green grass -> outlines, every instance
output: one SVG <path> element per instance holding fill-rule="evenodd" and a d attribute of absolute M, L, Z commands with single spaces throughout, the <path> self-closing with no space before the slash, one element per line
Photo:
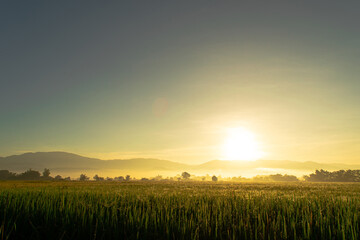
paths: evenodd
<path fill-rule="evenodd" d="M 360 239 L 360 184 L 306 183 L 240 183 L 162 182 L 129 182 L 123 183 L 105 182 L 0 182 L 0 239 L 356 239 Z"/>

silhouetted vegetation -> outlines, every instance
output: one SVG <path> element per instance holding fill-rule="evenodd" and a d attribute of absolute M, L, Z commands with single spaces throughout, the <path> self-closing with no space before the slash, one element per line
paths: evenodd
<path fill-rule="evenodd" d="M 277 174 L 276 175 L 262 176 L 257 176 L 252 178 L 252 180 L 257 181 L 278 181 L 291 182 L 295 182 L 300 180 L 295 176 L 291 175 L 284 174 L 286 175 Z"/>
<path fill-rule="evenodd" d="M 208 175 L 202 176 L 191 175 L 189 172 L 181 172 L 183 174 L 164 178 L 159 175 L 151 178 L 145 177 L 139 179 L 131 178 L 130 175 L 113 177 L 102 177 L 97 174 L 91 178 L 95 181 L 140 181 L 178 181 L 182 180 L 201 181 L 211 181 L 215 182 L 220 181 L 247 182 L 251 181 L 272 182 L 296 182 L 300 181 L 296 176 L 290 175 L 274 174 L 276 175 L 261 175 L 250 178 L 240 177 L 242 176 L 234 177 L 225 177 L 213 175 L 213 176 Z M 313 173 L 309 175 L 303 176 L 303 181 L 312 182 L 360 182 L 360 170 L 340 170 L 331 172 L 321 169 L 322 170 L 317 170 Z M 0 170 L 0 180 L 26 180 L 39 181 L 43 180 L 62 181 L 71 181 L 70 177 L 63 177 L 59 175 L 52 177 L 49 175 L 51 174 L 50 169 L 45 168 L 41 175 L 39 171 L 30 169 L 22 173 L 17 174 L 6 170 Z M 88 181 L 91 179 L 85 174 L 81 174 L 77 180 L 84 181 Z"/>
<path fill-rule="evenodd" d="M 46 168 L 45 168 L 43 172 L 43 177 L 45 178 L 49 178 L 50 176 L 50 170 Z"/>
<path fill-rule="evenodd" d="M 27 171 L 23 173 L 18 176 L 19 180 L 38 180 L 42 179 L 40 177 L 40 175 L 41 177 L 40 172 L 30 169 L 28 170 Z"/>
<path fill-rule="evenodd" d="M 342 170 L 330 172 L 322 169 L 321 170 L 317 170 L 313 173 L 308 176 L 304 176 L 305 181 L 314 182 L 360 182 L 360 170 Z"/>
<path fill-rule="evenodd" d="M 16 174 L 8 171 L 9 170 L 0 170 L 0 180 L 12 180 L 16 179 Z"/>
<path fill-rule="evenodd" d="M 189 179 L 191 175 L 189 173 L 185 172 L 183 172 L 181 176 L 182 176 L 182 178 L 186 180 Z"/>
<path fill-rule="evenodd" d="M 92 178 L 96 181 L 103 181 L 106 180 L 102 177 L 99 177 L 97 174 Z"/>
<path fill-rule="evenodd" d="M 86 176 L 86 174 L 81 174 L 79 180 L 82 181 L 86 181 L 90 179 L 88 178 L 90 177 Z"/>
<path fill-rule="evenodd" d="M 114 180 L 117 181 L 124 181 L 125 180 L 123 176 L 117 176 L 119 177 L 115 177 Z"/>
<path fill-rule="evenodd" d="M 51 174 L 50 169 L 45 168 L 43 171 L 42 176 L 39 171 L 34 170 L 30 169 L 22 173 L 17 174 L 9 171 L 7 170 L 0 170 L 0 180 L 30 180 L 34 181 L 51 180 L 61 181 L 66 180 L 68 181 L 71 180 L 70 177 L 63 178 L 62 176 L 58 175 L 53 178 L 49 175 Z"/>
<path fill-rule="evenodd" d="M 49 173 L 49 175 L 45 175 L 41 176 L 40 172 L 31 169 L 19 174 L 13 173 L 7 170 L 0 170 L 0 180 L 49 180 L 53 178 L 49 177 L 50 173 L 51 172 L 47 169 L 43 169 L 45 173 Z"/>
<path fill-rule="evenodd" d="M 54 177 L 54 180 L 59 181 L 63 180 L 62 176 L 58 175 Z"/>

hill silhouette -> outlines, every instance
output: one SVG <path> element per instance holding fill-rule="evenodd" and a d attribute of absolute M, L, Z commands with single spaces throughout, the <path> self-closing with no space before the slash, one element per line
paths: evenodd
<path fill-rule="evenodd" d="M 314 162 L 300 162 L 285 160 L 260 160 L 251 162 L 241 161 L 231 161 L 215 160 L 197 165 L 192 165 L 165 160 L 149 158 L 120 159 L 108 160 L 104 160 L 86 157 L 71 153 L 63 152 L 40 152 L 30 153 L 31 152 L 18 155 L 14 155 L 6 157 L 0 157 L 0 169 L 4 169 L 16 172 L 24 171 L 30 168 L 40 170 L 48 167 L 54 173 L 76 176 L 75 175 L 81 173 L 87 173 L 90 175 L 96 173 L 114 176 L 129 173 L 137 177 L 148 176 L 152 176 L 160 174 L 166 176 L 173 176 L 187 170 L 193 174 L 220 174 L 223 176 L 252 176 L 260 174 L 287 173 L 299 176 L 310 173 L 317 169 L 324 169 L 329 171 L 333 171 L 343 169 L 360 169 L 360 165 L 330 164 L 325 164 Z"/>

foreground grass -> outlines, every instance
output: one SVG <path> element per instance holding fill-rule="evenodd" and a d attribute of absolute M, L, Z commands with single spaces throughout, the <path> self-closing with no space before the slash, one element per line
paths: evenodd
<path fill-rule="evenodd" d="M 0 182 L 0 239 L 322 239 L 360 239 L 360 184 L 268 183 L 238 183 L 164 182 L 126 182 L 122 183 L 108 182 Z"/>

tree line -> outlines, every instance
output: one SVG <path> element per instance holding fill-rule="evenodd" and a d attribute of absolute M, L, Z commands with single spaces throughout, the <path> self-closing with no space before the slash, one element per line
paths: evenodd
<path fill-rule="evenodd" d="M 72 180 L 68 177 L 64 178 L 59 175 L 52 177 L 50 175 L 50 169 L 45 168 L 42 173 L 38 171 L 30 169 L 24 172 L 19 174 L 11 172 L 7 170 L 0 170 L 0 180 Z"/>
<path fill-rule="evenodd" d="M 342 170 L 330 172 L 322 169 L 321 170 L 317 170 L 313 173 L 307 176 L 303 176 L 305 181 L 314 182 L 360 182 L 360 170 Z"/>
<path fill-rule="evenodd" d="M 145 181 L 186 181 L 190 180 L 195 181 L 211 181 L 215 182 L 220 181 L 237 181 L 241 182 L 246 181 L 285 182 L 295 182 L 300 181 L 296 176 L 284 174 L 266 175 L 256 176 L 252 178 L 236 177 L 223 177 L 214 175 L 212 176 L 208 175 L 204 176 L 193 176 L 187 172 L 182 172 L 182 174 L 177 176 L 164 178 L 159 175 L 152 178 L 143 178 L 139 179 L 133 178 L 130 175 L 114 177 L 102 177 L 98 175 L 93 176 L 91 180 L 98 181 L 132 181 L 136 180 Z M 7 170 L 0 170 L 0 180 L 33 180 L 37 181 L 42 180 L 69 181 L 73 180 L 88 181 L 91 179 L 86 174 L 82 174 L 76 179 L 72 179 L 68 177 L 63 178 L 62 176 L 58 175 L 54 177 L 50 176 L 50 170 L 46 167 L 41 174 L 39 171 L 30 169 L 20 174 L 14 173 Z M 303 180 L 307 182 L 360 182 L 360 170 L 341 170 L 330 172 L 322 169 L 321 170 L 317 170 L 312 174 L 303 176 Z"/>

